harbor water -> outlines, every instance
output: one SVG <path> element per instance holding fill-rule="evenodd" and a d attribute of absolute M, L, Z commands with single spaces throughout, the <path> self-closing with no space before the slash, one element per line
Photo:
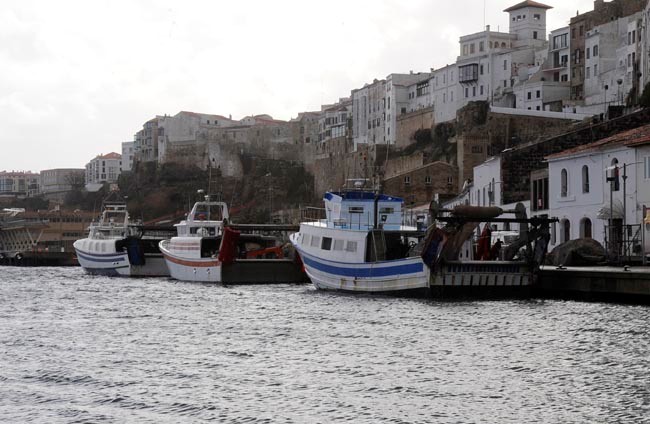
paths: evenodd
<path fill-rule="evenodd" d="M 134 279 L 86 276 L 79 268 L 4 268 L 0 268 L 0 422 L 79 423 L 168 423 L 208 421 L 242 423 L 274 422 L 285 423 L 349 422 L 356 423 L 539 423 L 650 422 L 650 307 L 559 301 L 440 301 L 372 296 L 356 296 L 316 291 L 311 285 L 264 285 L 230 286 L 181 283 L 166 278 Z"/>

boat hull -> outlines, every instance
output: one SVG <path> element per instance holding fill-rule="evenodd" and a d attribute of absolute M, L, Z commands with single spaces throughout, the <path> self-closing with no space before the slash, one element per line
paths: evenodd
<path fill-rule="evenodd" d="M 83 245 L 83 240 L 81 240 L 74 245 L 79 265 L 83 268 L 86 273 L 93 275 L 113 276 L 136 277 L 152 277 L 169 276 L 169 271 L 162 255 L 154 253 L 148 253 L 144 255 L 145 260 L 143 265 L 134 265 L 130 263 L 128 252 L 96 253 L 81 249 L 79 245 Z"/>
<path fill-rule="evenodd" d="M 303 251 L 298 248 L 307 275 L 317 289 L 350 292 L 381 293 L 397 293 L 415 291 L 420 292 L 428 288 L 429 280 L 429 271 L 420 258 L 416 257 L 390 261 L 371 263 L 345 263 L 331 261 L 313 256 Z"/>
<path fill-rule="evenodd" d="M 181 281 L 195 282 L 216 283 L 222 282 L 221 269 L 222 271 L 222 263 L 216 258 L 190 258 L 177 255 L 170 251 L 167 247 L 165 241 L 160 243 L 159 248 L 164 258 L 171 277 Z"/>

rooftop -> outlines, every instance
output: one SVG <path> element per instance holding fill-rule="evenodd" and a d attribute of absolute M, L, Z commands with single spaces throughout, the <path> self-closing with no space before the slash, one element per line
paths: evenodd
<path fill-rule="evenodd" d="M 105 155 L 99 155 L 95 158 L 98 159 L 120 159 L 122 158 L 121 154 L 113 152 L 112 152 Z"/>
<path fill-rule="evenodd" d="M 634 147 L 650 143 L 650 125 L 646 125 L 640 127 L 625 131 L 589 144 L 582 145 L 553 154 L 546 157 L 547 160 L 557 159 L 596 151 L 609 146 L 622 145 L 629 147 Z"/>
<path fill-rule="evenodd" d="M 522 2 L 508 8 L 503 11 L 505 12 L 509 12 L 529 7 L 532 7 L 546 9 L 552 9 L 552 6 L 550 6 L 537 2 L 531 0 L 527 0 Z"/>

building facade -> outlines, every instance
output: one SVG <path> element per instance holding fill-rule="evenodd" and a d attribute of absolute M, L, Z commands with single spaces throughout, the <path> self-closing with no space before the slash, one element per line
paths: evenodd
<path fill-rule="evenodd" d="M 92 159 L 85 167 L 85 182 L 86 190 L 91 191 L 97 191 L 105 184 L 112 184 L 116 183 L 122 171 L 122 156 L 118 153 L 113 152 L 105 155 L 100 155 Z"/>

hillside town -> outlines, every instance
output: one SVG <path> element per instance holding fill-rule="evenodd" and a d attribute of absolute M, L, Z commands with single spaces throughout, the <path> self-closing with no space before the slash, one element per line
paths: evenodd
<path fill-rule="evenodd" d="M 351 87 L 349 93 L 332 93 L 340 99 L 313 111 L 300 112 L 287 122 L 266 114 L 252 115 L 238 119 L 217 114 L 182 111 L 172 115 L 156 115 L 137 128 L 131 141 L 123 142 L 117 152 L 99 153 L 79 169 L 51 169 L 35 172 L 0 171 L 0 202 L 8 207 L 17 199 L 41 198 L 61 211 L 71 207 L 70 193 L 122 190 L 135 202 L 134 187 L 141 191 L 150 175 L 172 169 L 169 186 L 180 181 L 192 169 L 209 174 L 216 191 L 223 190 L 223 181 L 241 182 L 224 195 L 241 210 L 263 203 L 274 222 L 295 221 L 299 207 L 319 204 L 323 192 L 341 187 L 351 178 L 367 179 L 385 192 L 402 197 L 412 211 L 427 210 L 432 199 L 447 208 L 458 204 L 509 207 L 523 201 L 530 216 L 554 216 L 560 221 L 551 227 L 551 248 L 574 238 L 593 238 L 605 246 L 614 242 L 639 255 L 650 250 L 650 191 L 646 188 L 650 175 L 650 71 L 650 4 L 645 0 L 594 0 L 593 9 L 565 19 L 570 23 L 563 28 L 547 28 L 547 17 L 554 9 L 542 3 L 526 0 L 504 10 L 510 24 L 507 32 L 494 31 L 489 24 L 482 31 L 460 37 L 457 56 L 444 67 L 371 77 L 362 87 Z M 288 198 L 299 190 L 287 188 L 287 181 L 309 182 L 299 196 Z M 189 202 L 176 192 L 174 211 Z M 71 240 L 82 232 L 69 230 Z M 139 201 L 153 203 L 146 195 Z"/>

